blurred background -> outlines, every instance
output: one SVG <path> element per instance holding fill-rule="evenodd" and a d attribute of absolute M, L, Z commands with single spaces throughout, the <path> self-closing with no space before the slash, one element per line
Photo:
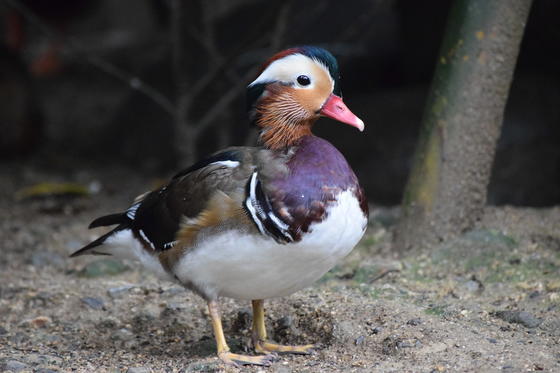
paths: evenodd
<path fill-rule="evenodd" d="M 433 0 L 429 3 L 401 0 L 359 0 L 347 1 L 321 0 L 310 2 L 255 0 L 166 1 L 160 0 L 5 0 L 0 3 L 0 22 L 3 32 L 0 50 L 0 162 L 13 167 L 14 175 L 29 166 L 68 175 L 70 181 L 78 170 L 114 167 L 150 177 L 166 177 L 195 160 L 228 145 L 254 144 L 255 134 L 246 121 L 244 88 L 256 76 L 258 67 L 274 52 L 294 45 L 313 44 L 329 49 L 339 59 L 345 103 L 366 122 L 366 130 L 362 135 L 350 127 L 322 119 L 315 127 L 315 132 L 333 142 L 349 159 L 367 192 L 370 201 L 379 205 L 399 205 L 413 153 L 425 103 L 451 0 Z M 489 188 L 488 203 L 496 205 L 547 206 L 560 204 L 560 55 L 556 51 L 560 45 L 560 2 L 553 0 L 534 0 L 508 103 Z"/>

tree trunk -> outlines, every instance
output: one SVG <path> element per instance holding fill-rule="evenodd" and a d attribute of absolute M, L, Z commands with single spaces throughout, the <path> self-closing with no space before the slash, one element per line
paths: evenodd
<path fill-rule="evenodd" d="M 402 206 L 402 216 L 395 235 L 395 247 L 400 251 L 440 241 L 471 228 L 480 216 L 486 201 L 487 188 L 496 145 L 500 132 L 504 110 L 522 37 L 532 0 L 456 0 L 450 12 L 443 42 L 423 120 L 421 132 Z"/>

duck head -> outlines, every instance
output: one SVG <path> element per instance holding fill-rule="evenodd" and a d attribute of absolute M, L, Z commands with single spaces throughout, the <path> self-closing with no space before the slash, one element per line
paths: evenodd
<path fill-rule="evenodd" d="M 311 134 L 311 128 L 314 122 L 321 116 L 328 117 L 355 127 L 362 131 L 365 123 L 348 109 L 342 100 L 340 91 L 338 65 L 336 60 L 332 54 L 322 48 L 307 46 L 288 49 L 279 53 L 269 59 L 264 65 L 259 76 L 247 88 L 247 102 L 251 121 L 261 128 L 260 140 L 268 147 L 272 149 L 281 149 L 293 145 L 303 136 Z"/>

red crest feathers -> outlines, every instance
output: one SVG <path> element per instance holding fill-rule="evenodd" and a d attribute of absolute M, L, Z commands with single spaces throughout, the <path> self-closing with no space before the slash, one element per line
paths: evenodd
<path fill-rule="evenodd" d="M 267 67 L 275 61 L 283 58 L 289 55 L 296 54 L 300 52 L 302 48 L 290 48 L 279 52 L 274 55 L 267 60 L 262 66 L 260 70 L 257 75 L 257 76 L 261 74 Z"/>

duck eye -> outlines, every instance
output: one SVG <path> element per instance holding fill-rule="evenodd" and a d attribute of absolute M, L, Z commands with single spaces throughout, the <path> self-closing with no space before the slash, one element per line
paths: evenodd
<path fill-rule="evenodd" d="M 311 82 L 309 77 L 305 75 L 301 75 L 297 77 L 297 82 L 302 86 L 306 86 L 310 84 Z"/>

